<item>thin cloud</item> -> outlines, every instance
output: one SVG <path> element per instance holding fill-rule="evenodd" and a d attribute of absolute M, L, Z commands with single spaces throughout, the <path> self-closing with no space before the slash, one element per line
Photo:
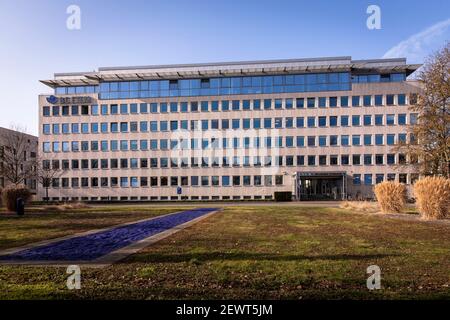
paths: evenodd
<path fill-rule="evenodd" d="M 439 22 L 411 36 L 407 39 L 399 43 L 384 54 L 383 58 L 397 58 L 406 57 L 409 62 L 418 63 L 422 63 L 426 57 L 428 55 L 442 46 L 444 42 L 450 40 L 450 17 L 449 19 Z"/>

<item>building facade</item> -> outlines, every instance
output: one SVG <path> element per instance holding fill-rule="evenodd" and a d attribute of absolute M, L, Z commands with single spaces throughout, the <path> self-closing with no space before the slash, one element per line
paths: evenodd
<path fill-rule="evenodd" d="M 1 173 L 5 170 L 18 170 L 16 176 L 21 176 L 20 172 L 25 172 L 23 167 L 28 166 L 35 165 L 38 152 L 38 137 L 13 130 L 0 127 L 0 188 L 4 188 L 12 182 Z M 36 177 L 30 176 L 29 178 L 25 178 L 23 184 L 29 188 L 33 195 L 37 195 L 38 186 Z M 5 149 L 15 146 L 19 150 L 20 154 L 16 159 L 18 161 L 11 161 L 12 157 L 10 156 L 11 152 Z M 8 162 L 14 166 L 11 167 L 7 165 Z M 4 159 L 6 158 L 11 160 Z"/>
<path fill-rule="evenodd" d="M 408 168 L 399 165 L 406 160 L 404 155 L 393 152 L 392 148 L 399 141 L 409 139 L 405 126 L 416 121 L 417 115 L 409 112 L 408 105 L 413 103 L 419 87 L 417 82 L 405 79 L 420 66 L 406 64 L 406 59 L 353 60 L 349 57 L 329 58 L 110 68 L 101 68 L 96 72 L 55 74 L 54 79 L 41 81 L 53 89 L 53 93 L 39 96 L 40 133 L 39 150 L 47 164 L 64 169 L 64 174 L 53 181 L 49 197 L 54 200 L 127 200 L 131 201 L 192 200 L 245 200 L 272 199 L 275 191 L 291 191 L 299 200 L 320 199 L 371 198 L 373 185 L 384 180 L 396 180 L 410 185 L 418 176 Z"/>

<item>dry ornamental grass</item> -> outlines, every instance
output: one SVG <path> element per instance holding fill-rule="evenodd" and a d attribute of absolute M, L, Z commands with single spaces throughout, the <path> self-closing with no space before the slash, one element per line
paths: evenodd
<path fill-rule="evenodd" d="M 390 181 L 386 181 L 376 185 L 374 188 L 374 192 L 376 196 L 378 202 L 381 208 L 382 212 L 387 213 L 398 213 L 402 211 L 405 206 L 406 202 L 406 189 L 405 185 L 400 183 Z"/>
<path fill-rule="evenodd" d="M 414 184 L 414 195 L 416 199 L 418 209 L 423 219 L 443 219 L 449 216 L 450 198 L 450 180 L 442 177 L 426 177 L 421 179 Z"/>

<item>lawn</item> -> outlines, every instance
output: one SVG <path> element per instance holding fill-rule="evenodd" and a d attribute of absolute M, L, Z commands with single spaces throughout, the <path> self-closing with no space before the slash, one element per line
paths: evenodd
<path fill-rule="evenodd" d="M 64 268 L 12 266 L 0 266 L 0 298 L 83 299 L 342 299 L 450 299 L 450 225 L 391 219 L 378 216 L 359 214 L 336 208 L 281 206 L 232 206 L 133 255 L 119 263 L 103 269 L 82 269 L 82 289 L 70 291 L 65 286 L 67 276 Z M 161 214 L 175 208 L 152 207 L 149 213 L 131 208 L 121 211 L 104 209 L 99 212 L 67 214 L 73 219 L 42 215 L 51 225 L 47 224 L 36 216 L 28 220 L 0 220 L 1 246 L 7 246 L 3 236 L 6 232 L 10 247 L 32 240 L 23 228 L 32 233 L 33 225 L 41 232 L 54 236 L 89 228 L 143 218 L 145 214 Z M 381 268 L 381 290 L 369 291 L 366 286 L 366 268 L 374 263 Z M 16 228 L 22 230 L 20 235 L 14 236 Z M 62 221 L 66 226 L 60 227 Z"/>

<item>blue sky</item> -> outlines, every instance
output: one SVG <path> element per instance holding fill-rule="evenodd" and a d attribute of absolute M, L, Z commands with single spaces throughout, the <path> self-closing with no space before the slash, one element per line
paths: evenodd
<path fill-rule="evenodd" d="M 359 1 L 243 0 L 216 1 L 212 0 L 141 0 L 116 1 L 110 0 L 81 1 L 49 0 L 0 0 L 0 59 L 2 104 L 0 108 L 0 126 L 7 127 L 14 123 L 26 127 L 28 132 L 38 134 L 37 95 L 52 91 L 37 81 L 41 79 L 51 79 L 54 72 L 91 71 L 102 66 L 118 66 L 270 59 L 339 56 L 350 56 L 357 59 L 405 56 L 409 62 L 421 62 L 424 57 L 450 40 L 450 1 L 444 0 L 410 1 Z M 70 30 L 66 29 L 67 7 L 73 3 L 81 8 L 81 30 Z M 381 8 L 381 30 L 369 30 L 366 26 L 367 15 L 366 10 L 373 3 Z"/>

